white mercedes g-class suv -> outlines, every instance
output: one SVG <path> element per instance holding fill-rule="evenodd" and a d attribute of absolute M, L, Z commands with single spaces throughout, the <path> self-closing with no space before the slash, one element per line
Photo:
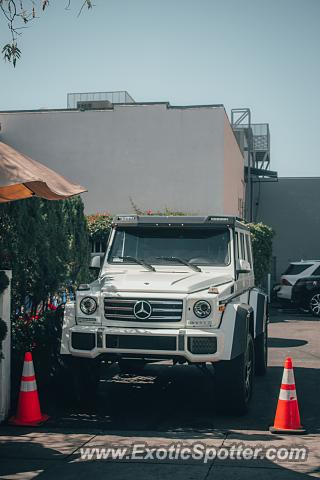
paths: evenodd
<path fill-rule="evenodd" d="M 144 364 L 165 359 L 178 363 L 185 363 L 206 367 L 213 366 L 216 404 L 228 412 L 243 413 L 247 410 L 252 393 L 254 374 L 265 374 L 267 366 L 267 296 L 254 286 L 254 277 L 250 233 L 246 225 L 234 217 L 210 216 L 205 217 L 120 215 L 114 218 L 106 252 L 103 258 L 99 256 L 93 258 L 91 266 L 99 268 L 99 276 L 92 284 L 79 285 L 75 302 L 66 304 L 62 331 L 61 354 L 68 356 L 78 371 L 83 393 L 91 392 L 99 377 L 98 373 L 100 361 L 117 362 L 122 370 L 135 369 Z"/>

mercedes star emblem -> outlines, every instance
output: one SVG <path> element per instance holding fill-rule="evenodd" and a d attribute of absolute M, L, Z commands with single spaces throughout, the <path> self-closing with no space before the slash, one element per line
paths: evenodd
<path fill-rule="evenodd" d="M 148 319 L 151 316 L 152 312 L 152 308 L 149 302 L 142 300 L 140 300 L 135 303 L 133 311 L 134 314 L 137 319 L 144 320 Z"/>

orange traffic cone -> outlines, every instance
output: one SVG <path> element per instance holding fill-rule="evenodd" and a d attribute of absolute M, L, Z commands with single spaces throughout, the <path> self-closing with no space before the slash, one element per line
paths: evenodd
<path fill-rule="evenodd" d="M 276 413 L 274 422 L 274 426 L 270 427 L 269 429 L 271 433 L 296 434 L 302 434 L 307 431 L 302 426 L 300 422 L 300 416 L 297 398 L 294 375 L 292 362 L 292 358 L 287 358 L 284 365 L 284 369 Z"/>
<path fill-rule="evenodd" d="M 37 426 L 46 421 L 50 417 L 47 415 L 42 415 L 41 413 L 38 395 L 35 375 L 32 357 L 32 353 L 28 352 L 25 354 L 18 404 L 16 416 L 11 418 L 9 421 L 10 424 L 22 426 Z"/>

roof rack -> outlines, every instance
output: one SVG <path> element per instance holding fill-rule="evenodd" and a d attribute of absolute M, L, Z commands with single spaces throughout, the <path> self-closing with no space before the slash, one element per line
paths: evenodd
<path fill-rule="evenodd" d="M 154 215 L 147 215 L 125 214 L 123 215 L 117 215 L 113 220 L 113 225 L 142 226 L 210 226 L 215 225 L 234 226 L 236 225 L 248 229 L 240 218 L 233 216 L 210 215 L 206 216 L 176 216 Z"/>

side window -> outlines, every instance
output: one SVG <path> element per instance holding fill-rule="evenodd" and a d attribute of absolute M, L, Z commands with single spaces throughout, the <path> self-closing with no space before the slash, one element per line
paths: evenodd
<path fill-rule="evenodd" d="M 237 261 L 240 257 L 239 250 L 239 236 L 238 232 L 235 232 L 235 258 Z"/>
<path fill-rule="evenodd" d="M 239 258 L 247 260 L 246 252 L 245 249 L 245 245 L 244 234 L 242 233 L 240 233 L 241 252 L 241 257 Z"/>
<path fill-rule="evenodd" d="M 251 247 L 250 236 L 248 235 L 246 235 L 246 239 L 245 237 L 246 243 L 247 255 L 249 263 L 252 269 L 252 256 Z"/>
<path fill-rule="evenodd" d="M 317 268 L 316 269 L 312 274 L 312 276 L 320 276 L 320 266 Z"/>

